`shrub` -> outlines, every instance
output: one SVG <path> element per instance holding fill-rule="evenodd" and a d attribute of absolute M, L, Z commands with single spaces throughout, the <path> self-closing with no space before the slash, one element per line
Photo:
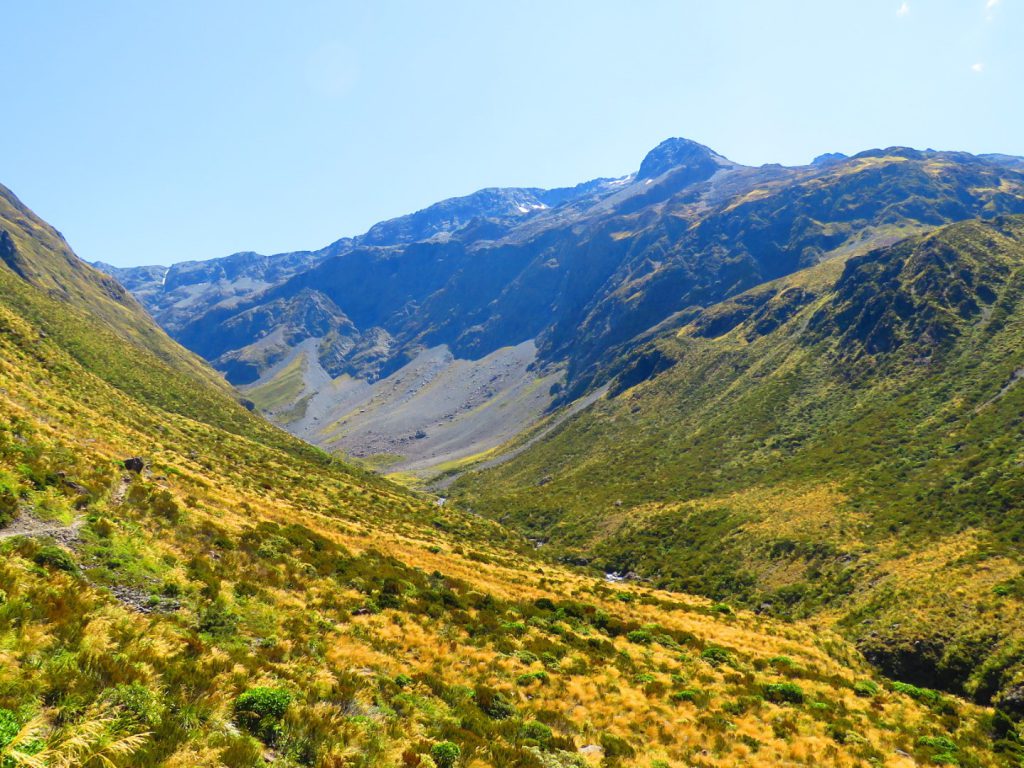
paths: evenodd
<path fill-rule="evenodd" d="M 431 749 L 431 756 L 438 768 L 453 768 L 461 754 L 460 748 L 452 742 L 447 741 L 434 744 Z"/>
<path fill-rule="evenodd" d="M 5 709 L 0 709 L 0 749 L 8 745 L 14 738 L 20 730 L 20 724 L 18 718 L 12 711 Z"/>
<path fill-rule="evenodd" d="M 772 683 L 765 686 L 765 697 L 770 701 L 777 703 L 787 703 L 798 704 L 803 703 L 805 697 L 802 689 L 794 683 L 788 682 L 781 683 Z"/>
<path fill-rule="evenodd" d="M 474 692 L 476 702 L 480 709 L 494 720 L 502 720 L 513 716 L 516 711 L 514 704 L 502 693 L 486 686 L 477 686 Z"/>
<path fill-rule="evenodd" d="M 282 719 L 293 698 L 289 692 L 281 688 L 255 687 L 241 694 L 236 701 L 234 708 L 236 720 L 238 724 L 268 744 L 274 744 L 280 734 Z"/>
<path fill-rule="evenodd" d="M 119 685 L 114 688 L 109 697 L 112 702 L 120 707 L 131 717 L 142 723 L 151 726 L 156 726 L 160 724 L 162 717 L 162 708 L 155 695 L 147 688 L 138 682 L 126 685 Z"/>
<path fill-rule="evenodd" d="M 716 667 L 731 660 L 731 654 L 726 649 L 715 646 L 709 646 L 702 651 L 701 658 L 711 665 Z"/>
<path fill-rule="evenodd" d="M 641 629 L 631 631 L 627 634 L 627 638 L 629 641 L 637 644 L 648 645 L 652 642 L 653 638 L 652 634 L 648 631 Z"/>
<path fill-rule="evenodd" d="M 918 745 L 927 747 L 945 752 L 952 752 L 957 751 L 958 747 L 951 739 L 945 736 L 932 737 L 928 736 L 923 736 L 918 739 Z"/>
<path fill-rule="evenodd" d="M 552 729 L 543 723 L 534 720 L 524 724 L 522 728 L 522 738 L 534 741 L 543 746 L 549 744 L 553 737 Z"/>
<path fill-rule="evenodd" d="M 684 689 L 684 690 L 673 692 L 669 698 L 675 702 L 696 702 L 700 695 L 698 691 L 691 689 Z"/>
<path fill-rule="evenodd" d="M 181 585 L 174 581 L 168 580 L 161 585 L 160 591 L 163 596 L 170 598 L 176 598 L 181 596 L 182 592 Z"/>
<path fill-rule="evenodd" d="M 635 756 L 635 750 L 626 740 L 609 733 L 603 733 L 600 738 L 600 744 L 604 751 L 606 759 L 611 760 L 615 760 L 623 758 L 630 758 Z"/>
<path fill-rule="evenodd" d="M 223 599 L 219 597 L 208 605 L 201 615 L 198 627 L 200 631 L 216 636 L 225 636 L 233 633 L 237 625 L 238 618 Z"/>
<path fill-rule="evenodd" d="M 549 681 L 549 675 L 544 671 L 537 671 L 535 672 L 530 672 L 519 675 L 516 679 L 517 685 L 523 686 L 527 686 L 536 681 L 545 686 Z"/>
<path fill-rule="evenodd" d="M 16 517 L 18 510 L 18 496 L 14 488 L 5 482 L 2 475 L 0 475 L 0 528 L 11 522 Z"/>
<path fill-rule="evenodd" d="M 505 632 L 514 636 L 520 637 L 526 633 L 527 629 L 526 624 L 520 621 L 508 622 L 502 624 L 501 629 Z"/>
<path fill-rule="evenodd" d="M 921 736 L 917 742 L 917 746 L 925 748 L 931 761 L 936 764 L 958 766 L 960 762 L 957 756 L 958 745 L 946 736 Z"/>
<path fill-rule="evenodd" d="M 868 698 L 875 696 L 878 692 L 878 688 L 877 684 L 869 680 L 864 680 L 855 682 L 853 689 L 854 693 L 859 697 Z"/>
<path fill-rule="evenodd" d="M 902 693 L 916 700 L 923 701 L 932 704 L 937 703 L 940 699 L 940 695 L 936 691 L 926 688 L 921 688 L 910 684 L 894 681 L 892 685 L 893 690 L 897 692 Z"/>
<path fill-rule="evenodd" d="M 74 572 L 76 568 L 75 564 L 71 557 L 65 550 L 53 545 L 47 545 L 40 548 L 33 557 L 33 561 L 40 566 L 50 566 L 68 572 Z"/>

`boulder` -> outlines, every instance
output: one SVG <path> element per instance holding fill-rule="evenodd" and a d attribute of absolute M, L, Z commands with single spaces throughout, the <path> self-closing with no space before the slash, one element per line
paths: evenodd
<path fill-rule="evenodd" d="M 1024 719 L 1024 683 L 1019 683 L 1008 687 L 995 702 L 996 707 L 1007 714 L 1012 718 L 1018 721 Z"/>
<path fill-rule="evenodd" d="M 139 457 L 131 457 L 124 460 L 123 463 L 125 470 L 137 473 L 141 473 L 145 465 L 143 459 Z"/>

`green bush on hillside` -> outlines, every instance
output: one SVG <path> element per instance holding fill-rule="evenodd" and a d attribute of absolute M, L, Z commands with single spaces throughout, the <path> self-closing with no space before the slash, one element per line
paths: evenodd
<path fill-rule="evenodd" d="M 544 746 L 550 743 L 553 737 L 553 732 L 550 727 L 540 722 L 534 720 L 528 722 L 523 725 L 521 733 L 523 738 L 529 740 L 536 742 L 540 745 Z"/>
<path fill-rule="evenodd" d="M 724 663 L 731 661 L 731 655 L 726 649 L 715 646 L 709 646 L 702 651 L 701 658 L 711 665 L 716 667 Z"/>
<path fill-rule="evenodd" d="M 6 709 L 0 709 L 0 749 L 4 748 L 12 741 L 19 731 L 21 726 L 17 717 L 14 712 Z"/>
<path fill-rule="evenodd" d="M 431 749 L 431 757 L 438 768 L 453 768 L 462 753 L 459 746 L 449 741 L 445 741 L 434 744 Z"/>
<path fill-rule="evenodd" d="M 506 719 L 515 715 L 516 709 L 514 705 L 505 694 L 487 686 L 480 685 L 475 688 L 474 695 L 477 704 L 483 712 L 493 719 L 498 720 Z"/>
<path fill-rule="evenodd" d="M 798 704 L 803 703 L 805 696 L 802 688 L 794 683 L 788 682 L 781 683 L 772 683 L 765 686 L 765 698 L 776 703 L 787 703 Z"/>
<path fill-rule="evenodd" d="M 234 707 L 236 723 L 268 744 L 275 744 L 281 732 L 281 721 L 293 699 L 289 692 L 281 688 L 255 687 L 241 694 L 236 701 Z"/>
<path fill-rule="evenodd" d="M 76 566 L 72 558 L 65 550 L 53 545 L 47 545 L 40 548 L 33 557 L 33 561 L 38 565 L 43 566 L 48 566 L 68 572 L 75 572 Z"/>

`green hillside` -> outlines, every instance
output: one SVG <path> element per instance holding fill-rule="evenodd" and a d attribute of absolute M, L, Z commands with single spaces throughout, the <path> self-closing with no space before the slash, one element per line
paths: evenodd
<path fill-rule="evenodd" d="M 582 561 L 609 571 L 634 571 L 658 585 L 741 602 L 769 616 L 827 618 L 884 670 L 908 682 L 958 691 L 1024 716 L 1024 579 L 1020 545 L 1024 532 L 1024 421 L 1024 306 L 1024 218 L 959 223 L 844 261 L 826 262 L 681 319 L 682 330 L 658 337 L 615 364 L 612 394 L 507 464 L 461 479 L 452 493 L 461 503 L 542 541 L 551 557 Z"/>
<path fill-rule="evenodd" d="M 618 585 L 541 561 L 523 539 L 490 521 L 431 502 L 329 458 L 262 422 L 200 363 L 160 333 L 134 303 L 74 257 L 54 232 L 14 205 L 1 219 L 0 312 L 0 766 L 111 767 L 406 766 L 410 768 L 639 766 L 912 765 L 914 761 L 975 766 L 1011 765 L 1022 753 L 1016 730 L 1007 718 L 959 698 L 882 679 L 838 634 L 816 625 L 785 623 L 697 598 L 633 585 Z"/>

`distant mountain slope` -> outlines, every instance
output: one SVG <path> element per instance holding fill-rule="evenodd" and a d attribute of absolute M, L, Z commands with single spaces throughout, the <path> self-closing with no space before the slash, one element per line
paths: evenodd
<path fill-rule="evenodd" d="M 435 504 L 326 456 L 249 414 L 198 361 L 169 341 L 116 286 L 76 259 L 54 234 L 15 203 L 0 219 L 5 247 L 0 280 L 0 764 L 145 768 L 297 766 L 452 765 L 571 768 L 600 762 L 630 768 L 699 762 L 713 753 L 715 765 L 860 764 L 868 760 L 892 766 L 956 757 L 964 766 L 1009 766 L 1022 755 L 1016 729 L 1008 720 L 962 700 L 884 680 L 835 634 L 802 624 L 784 624 L 695 598 L 600 580 L 540 561 L 523 539 L 478 516 Z"/>
<path fill-rule="evenodd" d="M 199 358 L 166 336 L 138 302 L 119 283 L 76 258 L 59 233 L 32 213 L 8 190 L 0 186 L 0 281 L 3 285 L 5 304 L 39 327 L 89 371 L 140 400 L 191 417 L 214 420 L 220 427 L 255 434 L 273 433 L 238 404 L 239 395 Z"/>
<path fill-rule="evenodd" d="M 653 328 L 829 258 L 853 254 L 953 221 L 1024 211 L 1024 171 L 1005 157 L 894 148 L 826 158 L 804 167 L 743 167 L 694 142 L 672 138 L 648 153 L 637 173 L 614 180 L 597 180 L 570 190 L 484 190 L 372 228 L 370 232 L 316 253 L 273 257 L 239 256 L 171 268 L 161 292 L 150 286 L 135 289 L 153 313 L 183 344 L 205 357 L 237 384 L 290 395 L 289 400 L 252 398 L 270 407 L 271 418 L 317 444 L 356 455 L 385 454 L 395 468 L 428 467 L 431 453 L 439 465 L 495 448 L 501 440 L 468 442 L 456 451 L 438 428 L 452 413 L 428 400 L 419 401 L 417 424 L 387 418 L 396 400 L 371 396 L 355 405 L 348 395 L 330 403 L 324 383 L 350 377 L 379 394 L 411 376 L 404 368 L 425 353 L 475 363 L 464 371 L 529 343 L 537 356 L 522 366 L 519 381 L 493 390 L 494 398 L 541 385 L 548 393 L 496 422 L 496 437 L 535 422 L 549 406 L 570 402 L 603 383 L 602 372 Z M 348 427 L 372 399 L 375 414 L 399 430 L 372 437 Z M 457 382 L 467 414 L 476 412 L 470 382 Z M 411 453 L 407 437 L 422 432 Z M 298 311 L 296 301 L 310 304 L 310 312 Z M 467 436 L 483 425 L 467 422 Z M 293 386 L 273 382 L 288 375 Z M 307 372 L 298 387 L 297 369 Z"/>
<path fill-rule="evenodd" d="M 205 261 L 186 261 L 170 265 L 120 268 L 99 262 L 94 266 L 115 277 L 142 300 L 163 326 L 173 334 L 190 321 L 214 309 L 229 308 L 280 283 L 328 258 L 347 252 L 358 246 L 376 247 L 397 246 L 448 235 L 480 219 L 514 221 L 596 190 L 613 180 L 599 179 L 566 189 L 484 189 L 467 196 L 442 201 L 418 212 L 379 223 L 363 235 L 353 238 L 343 238 L 318 251 L 303 251 L 267 256 L 251 252 L 243 252 Z"/>
<path fill-rule="evenodd" d="M 965 692 L 1023 715 L 1024 561 L 1019 544 L 1024 537 L 1024 421 L 1024 227 L 1024 216 L 958 223 L 854 257 L 837 258 L 771 282 L 676 321 L 678 329 L 654 336 L 608 368 L 613 393 L 507 463 L 459 480 L 449 492 L 462 503 L 543 542 L 550 555 L 586 561 L 609 571 L 635 571 L 657 584 L 745 602 L 768 614 L 830 617 L 886 672 L 914 683 Z"/>

